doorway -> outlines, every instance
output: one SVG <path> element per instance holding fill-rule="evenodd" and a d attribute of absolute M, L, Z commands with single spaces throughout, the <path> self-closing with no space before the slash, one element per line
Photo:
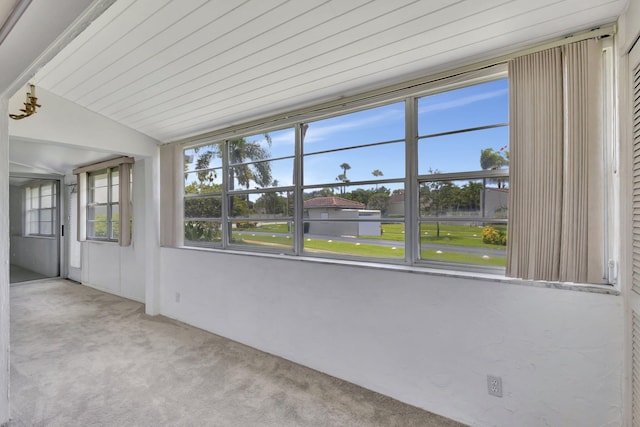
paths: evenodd
<path fill-rule="evenodd" d="M 10 211 L 10 284 L 60 276 L 60 240 L 61 236 L 60 195 L 61 179 L 34 175 L 30 176 L 10 175 L 9 201 Z"/>

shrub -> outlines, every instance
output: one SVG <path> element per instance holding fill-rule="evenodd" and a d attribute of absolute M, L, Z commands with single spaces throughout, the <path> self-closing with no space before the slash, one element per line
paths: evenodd
<path fill-rule="evenodd" d="M 255 228 L 257 227 L 257 223 L 256 222 L 246 221 L 237 221 L 236 224 L 237 229 L 246 229 Z"/>
<path fill-rule="evenodd" d="M 488 244 L 501 245 L 506 246 L 507 242 L 507 236 L 505 231 L 496 228 L 492 226 L 487 226 L 482 229 L 483 243 Z"/>

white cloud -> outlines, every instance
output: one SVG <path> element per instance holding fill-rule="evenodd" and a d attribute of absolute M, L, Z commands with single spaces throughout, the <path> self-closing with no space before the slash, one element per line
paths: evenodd
<path fill-rule="evenodd" d="M 448 101 L 434 104 L 429 104 L 424 106 L 419 109 L 418 113 L 422 114 L 435 111 L 441 111 L 464 106 L 477 102 L 502 96 L 508 92 L 507 88 L 494 91 L 482 93 Z"/>
<path fill-rule="evenodd" d="M 396 109 L 390 109 L 370 116 L 366 116 L 356 120 L 345 120 L 344 122 L 331 125 L 321 126 L 313 126 L 313 122 L 310 126 L 305 137 L 305 143 L 311 143 L 324 140 L 330 135 L 347 130 L 363 127 L 366 127 L 373 123 L 379 124 L 380 122 L 396 118 L 404 114 L 404 111 L 400 111 Z"/>

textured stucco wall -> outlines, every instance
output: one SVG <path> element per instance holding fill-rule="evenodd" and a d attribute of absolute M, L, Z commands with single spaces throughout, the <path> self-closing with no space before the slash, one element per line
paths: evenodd
<path fill-rule="evenodd" d="M 426 409 L 475 426 L 556 426 L 622 425 L 622 392 L 623 302 L 620 296 L 525 286 L 478 279 L 466 279 L 294 260 L 283 257 L 262 257 L 215 253 L 200 250 L 161 248 L 161 313 Z M 504 391 L 503 399 L 487 395 L 486 374 L 502 376 Z"/>

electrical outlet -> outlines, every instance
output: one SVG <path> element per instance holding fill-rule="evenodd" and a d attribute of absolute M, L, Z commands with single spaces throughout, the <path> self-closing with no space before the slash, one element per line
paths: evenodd
<path fill-rule="evenodd" d="M 503 397 L 502 382 L 501 377 L 494 376 L 490 375 L 487 375 L 488 394 L 498 397 Z"/>

